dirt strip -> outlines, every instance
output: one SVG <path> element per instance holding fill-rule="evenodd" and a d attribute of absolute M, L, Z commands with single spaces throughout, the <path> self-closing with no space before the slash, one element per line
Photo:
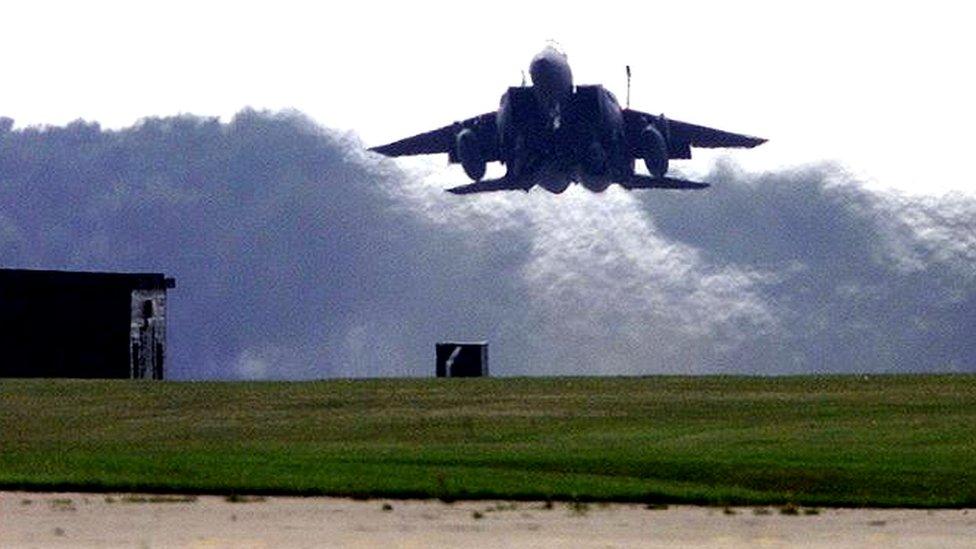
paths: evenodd
<path fill-rule="evenodd" d="M 847 509 L 713 508 L 676 506 L 656 510 L 633 504 L 581 504 L 489 501 L 448 503 L 424 500 L 355 500 L 336 498 L 241 498 L 113 494 L 1 492 L 0 497 L 0 547 L 185 547 L 208 548 L 231 547 L 581 547 L 911 547 L 976 547 L 976 510 L 899 510 Z"/>

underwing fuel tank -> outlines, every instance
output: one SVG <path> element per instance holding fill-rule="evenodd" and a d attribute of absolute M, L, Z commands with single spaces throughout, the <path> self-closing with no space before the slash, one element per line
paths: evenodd
<path fill-rule="evenodd" d="M 477 181 L 481 179 L 485 174 L 486 170 L 486 162 L 480 150 L 479 141 L 477 135 L 470 129 L 465 128 L 460 131 L 456 138 L 456 142 L 457 156 L 465 172 L 472 180 Z"/>
<path fill-rule="evenodd" d="M 669 158 L 667 142 L 662 134 L 654 125 L 648 124 L 641 133 L 641 147 L 643 151 L 643 159 L 648 172 L 657 177 L 662 177 L 667 173 L 669 165 Z"/>

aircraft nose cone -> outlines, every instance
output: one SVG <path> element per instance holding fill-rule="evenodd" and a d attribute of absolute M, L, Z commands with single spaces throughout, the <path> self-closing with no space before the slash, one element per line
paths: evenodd
<path fill-rule="evenodd" d="M 572 76 L 565 56 L 553 49 L 545 49 L 534 57 L 529 68 L 533 85 L 546 88 L 558 95 L 564 95 L 572 90 Z"/>
<path fill-rule="evenodd" d="M 545 75 L 550 72 L 553 66 L 552 61 L 542 56 L 534 58 L 530 65 L 530 74 L 533 84 L 537 85 L 545 80 Z"/>

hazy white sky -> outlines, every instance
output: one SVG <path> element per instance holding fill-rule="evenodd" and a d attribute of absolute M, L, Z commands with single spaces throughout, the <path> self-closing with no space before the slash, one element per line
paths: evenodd
<path fill-rule="evenodd" d="M 182 113 L 228 117 L 243 107 L 300 109 L 325 126 L 356 132 L 371 146 L 494 109 L 506 86 L 518 84 L 530 59 L 550 37 L 564 45 L 578 83 L 602 83 L 625 100 L 625 63 L 634 70 L 632 107 L 688 121 L 766 137 L 772 141 L 756 150 L 725 152 L 748 169 L 761 170 L 833 159 L 881 184 L 922 192 L 976 191 L 976 182 L 970 162 L 976 116 L 972 52 L 976 50 L 976 33 L 971 32 L 972 15 L 965 2 L 631 2 L 524 2 L 192 2 L 88 2 L 20 2 L 0 6 L 0 115 L 13 117 L 19 126 L 64 123 L 81 117 L 111 127 L 128 126 L 143 116 Z M 703 172 L 715 156 L 706 154 L 676 165 Z"/>

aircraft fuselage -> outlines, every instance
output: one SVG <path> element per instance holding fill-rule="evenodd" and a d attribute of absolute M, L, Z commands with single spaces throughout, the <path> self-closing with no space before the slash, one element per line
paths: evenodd
<path fill-rule="evenodd" d="M 572 73 L 566 55 L 551 47 L 547 47 L 532 59 L 529 70 L 534 94 L 543 112 L 558 125 L 558 121 L 560 106 L 568 101 L 573 93 L 573 82 Z"/>
<path fill-rule="evenodd" d="M 571 70 L 565 55 L 550 46 L 533 58 L 530 67 L 532 87 L 510 87 L 501 98 L 496 124 L 499 136 L 499 154 L 510 175 L 525 181 L 527 186 L 539 185 L 553 192 L 563 192 L 572 181 L 577 181 L 594 190 L 603 190 L 613 179 L 633 174 L 633 159 L 624 154 L 624 124 L 621 109 L 614 95 L 599 85 L 574 87 Z"/>

